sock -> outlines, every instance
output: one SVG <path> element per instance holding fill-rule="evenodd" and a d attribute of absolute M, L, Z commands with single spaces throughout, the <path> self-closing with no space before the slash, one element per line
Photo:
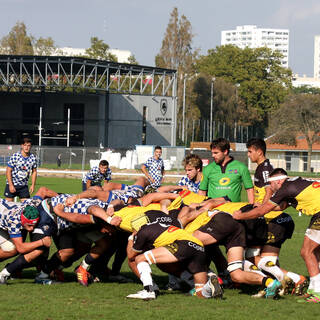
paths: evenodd
<path fill-rule="evenodd" d="M 257 273 L 258 274 L 263 276 L 264 277 L 266 276 L 256 265 L 251 262 L 247 260 L 245 260 L 244 263 L 244 271 L 249 272 Z"/>
<path fill-rule="evenodd" d="M 95 260 L 90 254 L 87 254 L 87 255 L 83 261 L 82 261 L 81 265 L 86 271 L 89 267 Z"/>
<path fill-rule="evenodd" d="M 213 293 L 208 281 L 202 288 L 201 291 L 203 297 L 207 298 L 211 298 L 213 295 Z"/>
<path fill-rule="evenodd" d="M 300 280 L 300 275 L 297 274 L 289 271 L 286 275 L 296 283 Z"/>
<path fill-rule="evenodd" d="M 48 274 L 49 274 L 55 269 L 62 264 L 62 261 L 58 258 L 57 254 L 55 254 L 44 264 L 43 268 L 42 272 L 43 271 Z"/>
<path fill-rule="evenodd" d="M 151 269 L 148 263 L 144 261 L 137 264 L 137 268 L 139 272 L 140 276 L 140 279 L 143 284 L 144 287 L 148 287 L 148 286 L 152 287 L 153 283 L 151 275 Z"/>
<path fill-rule="evenodd" d="M 315 276 L 311 277 L 310 278 L 310 282 L 311 284 L 311 280 L 313 284 L 313 289 L 315 293 L 320 293 L 320 273 Z"/>
<path fill-rule="evenodd" d="M 275 277 L 277 280 L 282 281 L 284 277 L 284 273 L 283 272 L 276 264 L 278 257 L 276 256 L 264 256 L 266 257 L 262 257 L 258 264 L 258 268 L 262 270 L 267 272 Z"/>
<path fill-rule="evenodd" d="M 19 257 L 15 259 L 12 263 L 7 264 L 6 267 L 7 271 L 11 274 L 18 270 L 21 270 L 29 265 L 29 264 L 25 259 L 24 255 L 20 255 Z"/>
<path fill-rule="evenodd" d="M 0 273 L 1 273 L 1 275 L 8 277 L 11 275 L 5 267 Z"/>

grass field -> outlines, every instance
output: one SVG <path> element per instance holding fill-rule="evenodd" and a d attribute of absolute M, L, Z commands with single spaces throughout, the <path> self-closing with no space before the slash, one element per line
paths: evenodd
<path fill-rule="evenodd" d="M 161 295 L 154 301 L 142 301 L 126 300 L 126 295 L 141 290 L 141 284 L 129 271 L 128 267 L 125 262 L 122 268 L 123 274 L 130 277 L 136 281 L 131 284 L 103 283 L 95 283 L 86 288 L 79 285 L 75 282 L 76 278 L 73 272 L 75 265 L 66 270 L 67 283 L 48 286 L 34 284 L 35 269 L 28 269 L 23 272 L 23 279 L 9 281 L 7 286 L 0 286 L 0 319 L 46 319 L 50 320 L 59 319 L 154 319 L 244 319 L 248 320 L 255 319 L 308 319 L 315 318 L 319 312 L 319 306 L 297 303 L 297 297 L 287 296 L 278 300 L 254 299 L 250 297 L 250 293 L 255 293 L 257 288 L 244 287 L 235 290 L 227 289 L 223 300 L 203 300 L 192 297 L 180 292 L 161 291 Z M 295 220 L 296 226 L 293 238 L 285 243 L 281 251 L 280 260 L 283 268 L 306 275 L 306 269 L 299 252 L 303 239 L 304 231 L 310 218 L 303 216 L 299 217 L 295 211 L 291 209 L 290 212 Z M 79 179 L 44 178 L 38 177 L 37 186 L 44 185 L 57 191 L 72 193 L 80 191 L 81 184 Z M 153 267 L 154 278 L 162 289 L 165 285 L 168 278 L 155 267 Z M 0 178 L 0 185 L 4 187 L 5 180 L 3 174 Z M 8 261 L 0 263 L 1 270 Z"/>

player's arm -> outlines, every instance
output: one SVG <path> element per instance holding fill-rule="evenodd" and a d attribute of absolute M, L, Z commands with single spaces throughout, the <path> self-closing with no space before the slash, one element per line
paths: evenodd
<path fill-rule="evenodd" d="M 50 247 L 51 243 L 51 238 L 47 236 L 47 237 L 42 238 L 42 239 L 31 242 L 23 242 L 23 238 L 20 236 L 18 237 L 12 237 L 11 240 L 15 246 L 17 250 L 20 254 L 23 254 L 28 253 L 42 246 Z"/>
<path fill-rule="evenodd" d="M 151 177 L 145 164 L 142 164 L 141 166 L 141 170 L 146 177 L 148 179 L 153 182 L 154 182 L 153 178 Z"/>
<path fill-rule="evenodd" d="M 229 201 L 227 200 L 223 197 L 218 197 L 220 198 L 215 198 L 206 200 L 200 203 L 201 208 L 205 209 L 206 210 L 210 210 L 216 207 Z"/>
<path fill-rule="evenodd" d="M 76 213 L 70 213 L 64 212 L 64 205 L 60 203 L 61 204 L 57 204 L 53 209 L 54 213 L 61 218 L 74 223 L 81 224 L 94 224 L 95 222 L 92 216 L 93 215 L 84 215 Z"/>
<path fill-rule="evenodd" d="M 31 185 L 29 191 L 31 195 L 34 191 L 36 183 L 37 175 L 37 169 L 36 167 L 32 169 L 31 181 Z"/>
<path fill-rule="evenodd" d="M 188 188 L 186 186 L 172 185 L 165 185 L 167 186 L 162 186 L 157 189 L 157 192 L 169 192 L 177 190 L 186 189 Z"/>
<path fill-rule="evenodd" d="M 270 201 L 266 203 L 247 212 L 244 212 L 244 213 L 239 210 L 238 210 L 233 213 L 233 218 L 236 220 L 245 220 L 254 219 L 263 216 L 267 213 L 273 210 L 277 207 L 277 204 L 274 203 Z"/>
<path fill-rule="evenodd" d="M 16 190 L 13 184 L 12 177 L 12 168 L 8 166 L 7 165 L 6 172 L 6 176 L 8 183 L 10 192 L 13 193 L 16 191 Z"/>
<path fill-rule="evenodd" d="M 202 196 L 206 196 L 207 195 L 207 191 L 203 190 L 199 190 L 198 193 L 198 194 Z"/>
<path fill-rule="evenodd" d="M 248 201 L 251 205 L 252 204 L 254 203 L 254 189 L 252 188 L 248 188 L 250 189 L 246 189 Z"/>
<path fill-rule="evenodd" d="M 135 262 L 135 258 L 142 252 L 137 251 L 133 249 L 133 233 L 128 239 L 127 250 L 128 264 L 130 268 L 139 279 L 140 277 L 140 275 L 138 271 L 137 266 Z"/>
<path fill-rule="evenodd" d="M 98 190 L 92 189 L 88 189 L 76 195 L 74 195 L 66 199 L 66 205 L 70 206 L 74 204 L 77 200 L 82 199 L 86 199 L 90 198 L 94 199 L 98 198 Z"/>
<path fill-rule="evenodd" d="M 163 200 L 167 200 L 165 199 L 171 200 L 175 200 L 175 199 L 180 196 L 178 194 L 161 192 L 154 192 L 156 193 L 152 193 L 145 195 L 139 199 L 141 200 L 142 206 L 146 206 L 152 203 L 157 203 Z"/>
<path fill-rule="evenodd" d="M 35 196 L 40 197 L 42 199 L 44 199 L 54 197 L 58 195 L 58 193 L 46 187 L 42 186 L 41 186 L 36 193 Z"/>

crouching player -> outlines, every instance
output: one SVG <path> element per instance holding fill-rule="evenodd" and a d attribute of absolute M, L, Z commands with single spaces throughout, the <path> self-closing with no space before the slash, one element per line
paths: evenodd
<path fill-rule="evenodd" d="M 193 275 L 196 291 L 196 295 L 203 298 L 222 297 L 223 292 L 215 275 L 210 276 L 208 281 L 205 251 L 202 243 L 197 239 L 185 231 L 175 226 L 157 223 L 147 223 L 148 221 L 144 215 L 132 221 L 132 228 L 135 230 L 133 240 L 130 239 L 128 245 L 128 257 L 129 265 L 133 271 L 140 279 L 143 284 L 144 289 L 134 294 L 127 295 L 127 298 L 141 299 L 146 300 L 155 299 L 156 295 L 154 291 L 150 265 L 155 264 L 161 269 L 166 271 L 169 267 L 172 274 L 174 272 L 169 266 L 173 264 L 177 268 L 175 273 L 180 276 L 186 269 Z"/>

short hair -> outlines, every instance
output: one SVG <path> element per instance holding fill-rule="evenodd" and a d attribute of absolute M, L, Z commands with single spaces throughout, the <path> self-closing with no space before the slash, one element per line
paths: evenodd
<path fill-rule="evenodd" d="M 22 138 L 20 141 L 21 143 L 20 144 L 22 145 L 26 143 L 31 143 L 32 145 L 32 139 L 25 137 L 26 138 Z"/>
<path fill-rule="evenodd" d="M 213 140 L 210 145 L 210 149 L 212 150 L 212 149 L 216 148 L 223 152 L 227 150 L 229 154 L 230 148 L 230 144 L 228 140 L 223 138 L 219 138 L 214 140 Z"/>
<path fill-rule="evenodd" d="M 109 164 L 107 160 L 102 160 L 99 162 L 99 166 L 105 166 L 109 167 Z"/>
<path fill-rule="evenodd" d="M 284 169 L 280 168 L 275 168 L 269 175 L 269 177 L 272 177 L 276 175 L 286 175 L 286 176 L 288 175 L 286 171 Z"/>
<path fill-rule="evenodd" d="M 203 164 L 201 159 L 198 155 L 194 154 L 189 154 L 191 155 L 186 156 L 184 160 L 183 159 L 182 164 L 185 168 L 188 164 L 189 165 L 197 169 L 201 169 L 199 170 L 202 171 L 202 168 Z"/>
<path fill-rule="evenodd" d="M 251 138 L 246 144 L 246 146 L 247 148 L 252 147 L 257 150 L 261 150 L 265 156 L 266 150 L 266 144 L 264 140 L 263 139 L 255 138 Z"/>
<path fill-rule="evenodd" d="M 155 146 L 154 150 L 162 150 L 162 147 L 158 145 L 156 146 Z"/>

